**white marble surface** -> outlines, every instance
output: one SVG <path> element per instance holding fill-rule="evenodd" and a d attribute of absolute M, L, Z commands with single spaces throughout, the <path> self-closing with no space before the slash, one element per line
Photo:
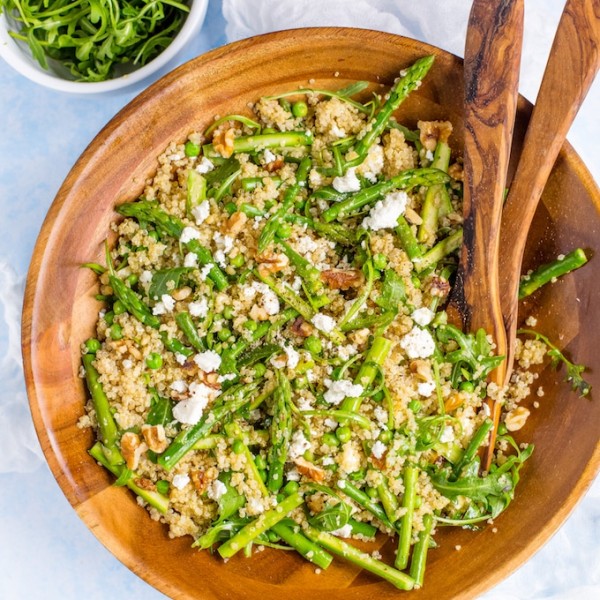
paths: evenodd
<path fill-rule="evenodd" d="M 127 570 L 99 543 L 72 510 L 47 468 L 32 430 L 19 363 L 19 316 L 23 282 L 39 228 L 58 188 L 77 157 L 106 122 L 144 86 L 107 96 L 78 97 L 45 90 L 18 76 L 0 61 L 0 378 L 0 549 L 0 598 L 4 600 L 137 598 L 156 599 L 165 597 Z M 182 62 L 230 40 L 274 29 L 311 25 L 354 25 L 408 34 L 461 54 L 469 5 L 468 0 L 362 0 L 354 2 L 331 0 L 325 4 L 320 0 L 211 0 L 207 19 L 201 32 L 177 61 Z M 531 560 L 485 596 L 485 600 L 590 599 L 600 598 L 600 484 L 598 479 L 564 526 Z M 563 3 L 559 0 L 528 0 L 521 90 L 533 100 Z M 595 83 L 569 137 L 595 177 L 600 182 L 600 85 Z"/>

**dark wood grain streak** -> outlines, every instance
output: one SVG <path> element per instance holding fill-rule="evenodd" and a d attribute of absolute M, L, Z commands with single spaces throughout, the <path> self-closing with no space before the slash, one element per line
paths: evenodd
<path fill-rule="evenodd" d="M 600 64 L 600 0 L 568 0 L 559 24 L 538 96 L 527 131 L 517 169 L 503 211 L 500 239 L 499 275 L 502 310 L 508 338 L 507 357 L 507 377 L 510 376 L 514 354 L 514 341 L 518 317 L 518 292 L 524 248 L 535 211 L 551 170 L 568 131 L 598 71 Z"/>

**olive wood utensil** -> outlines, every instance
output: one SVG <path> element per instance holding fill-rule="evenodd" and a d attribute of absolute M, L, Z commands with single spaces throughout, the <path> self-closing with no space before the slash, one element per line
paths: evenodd
<path fill-rule="evenodd" d="M 510 377 L 513 361 L 518 312 L 518 293 L 523 256 L 529 229 L 541 195 L 569 129 L 589 89 L 600 66 L 600 0 L 568 0 L 558 27 L 538 95 L 527 130 L 518 164 L 503 211 L 500 236 L 499 277 L 501 303 L 507 337 L 506 380 Z"/>
<path fill-rule="evenodd" d="M 463 226 L 464 238 L 456 280 L 448 308 L 449 319 L 466 330 L 475 331 L 481 328 L 493 336 L 498 355 L 504 354 L 506 346 L 506 334 L 502 315 L 498 278 L 500 222 L 518 95 L 518 82 L 523 30 L 524 0 L 474 0 L 467 29 L 464 69 L 465 77 L 464 100 L 465 114 Z M 500 412 L 500 404 L 488 398 L 487 402 L 494 425 L 482 464 L 483 469 L 489 468 L 495 440 L 495 434 Z M 504 362 L 490 376 L 490 380 L 501 386 L 504 382 Z"/>

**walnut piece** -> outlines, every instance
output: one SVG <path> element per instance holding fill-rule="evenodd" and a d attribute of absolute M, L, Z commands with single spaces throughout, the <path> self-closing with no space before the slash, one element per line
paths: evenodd
<path fill-rule="evenodd" d="M 166 437 L 165 429 L 163 425 L 146 425 L 141 428 L 142 435 L 149 449 L 157 453 L 162 453 L 168 447 L 169 443 Z"/>
<path fill-rule="evenodd" d="M 357 269 L 329 269 L 321 272 L 321 279 L 332 289 L 347 290 L 354 287 L 359 287 L 363 281 L 363 275 L 361 271 Z"/>
<path fill-rule="evenodd" d="M 527 408 L 519 406 L 513 410 L 507 413 L 505 417 L 505 423 L 507 430 L 512 432 L 520 430 L 525 424 L 530 412 Z"/>
<path fill-rule="evenodd" d="M 318 483 L 324 481 L 326 473 L 323 469 L 313 464 L 301 457 L 296 458 L 294 462 L 299 473 Z"/>
<path fill-rule="evenodd" d="M 420 131 L 420 141 L 426 150 L 434 151 L 438 142 L 442 142 L 446 143 L 452 132 L 452 124 L 448 121 L 418 121 L 417 125 Z"/>
<path fill-rule="evenodd" d="M 141 456 L 148 448 L 146 444 L 142 442 L 139 436 L 132 432 L 125 432 L 121 439 L 121 452 L 126 462 L 128 470 L 134 470 L 138 467 Z"/>
<path fill-rule="evenodd" d="M 259 275 L 262 277 L 266 277 L 271 274 L 279 272 L 286 268 L 289 264 L 289 258 L 284 254 L 276 253 L 270 250 L 267 250 L 256 257 L 257 262 L 259 263 L 258 268 Z"/>
<path fill-rule="evenodd" d="M 304 338 L 308 337 L 313 333 L 314 329 L 312 325 L 306 321 L 299 315 L 294 321 L 291 326 L 291 331 L 296 335 Z"/>
<path fill-rule="evenodd" d="M 213 149 L 225 158 L 229 158 L 233 154 L 234 146 L 235 133 L 234 129 L 226 129 L 228 130 L 216 132 L 213 138 Z"/>
<path fill-rule="evenodd" d="M 224 224 L 222 229 L 224 233 L 234 237 L 238 235 L 243 229 L 248 220 L 247 216 L 244 212 L 237 211 L 230 216 Z"/>

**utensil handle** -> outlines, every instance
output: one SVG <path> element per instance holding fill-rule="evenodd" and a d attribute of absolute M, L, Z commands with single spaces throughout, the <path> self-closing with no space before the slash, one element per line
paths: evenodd
<path fill-rule="evenodd" d="M 464 225 L 464 240 L 455 290 L 460 291 L 454 302 L 462 316 L 465 329 L 474 330 L 483 327 L 496 338 L 497 345 L 503 353 L 505 335 L 498 293 L 498 255 L 500 224 L 506 177 L 518 95 L 518 82 L 523 29 L 523 0 L 474 0 L 467 32 L 465 55 L 465 181 L 463 205 Z"/>
<path fill-rule="evenodd" d="M 524 250 L 528 233 L 540 197 L 567 133 L 592 83 L 600 65 L 600 0 L 568 0 L 558 27 L 542 82 L 525 137 L 523 148 L 503 211 L 500 241 L 500 279 L 501 301 L 509 342 L 514 339 L 517 325 L 518 301 L 518 290 Z M 508 375 L 512 367 L 513 344 L 509 343 Z"/>

